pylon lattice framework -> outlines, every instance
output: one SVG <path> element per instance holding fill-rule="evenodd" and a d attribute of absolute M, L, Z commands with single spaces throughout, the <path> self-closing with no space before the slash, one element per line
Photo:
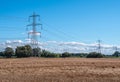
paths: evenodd
<path fill-rule="evenodd" d="M 28 39 L 29 39 L 32 46 L 33 47 L 38 47 L 38 35 L 41 36 L 41 32 L 38 32 L 36 27 L 39 26 L 41 26 L 41 30 L 42 28 L 42 24 L 38 23 L 37 22 L 37 17 L 40 21 L 40 15 L 38 15 L 34 13 L 32 14 L 34 15 L 29 16 L 29 21 L 30 21 L 32 17 L 32 24 L 27 25 L 27 27 L 31 26 L 32 27 L 31 32 L 29 29 L 28 34 Z"/>

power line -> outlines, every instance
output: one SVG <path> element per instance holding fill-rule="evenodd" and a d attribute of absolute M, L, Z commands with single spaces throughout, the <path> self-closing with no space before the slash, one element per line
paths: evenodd
<path fill-rule="evenodd" d="M 2 20 L 7 19 L 7 20 L 9 19 L 12 20 L 10 19 L 19 21 L 23 21 L 28 22 L 27 21 L 26 18 L 22 17 L 14 16 L 2 16 L 1 18 L 0 16 L 0 20 Z M 3 18 L 4 19 L 2 19 L 2 18 Z M 26 21 L 25 21 L 25 20 L 26 20 Z"/>
<path fill-rule="evenodd" d="M 57 34 L 58 36 L 61 36 L 64 37 L 65 40 L 67 37 L 69 39 L 75 40 L 75 37 L 70 35 L 71 35 L 64 32 L 59 29 L 56 28 L 51 28 L 52 30 L 55 30 L 54 32 L 51 32 L 53 34 L 54 33 L 54 34 Z M 47 24 L 47 23 L 44 23 L 44 25 L 48 26 L 48 27 L 53 27 Z M 47 30 L 44 28 L 43 30 L 46 31 L 50 32 L 50 30 Z M 56 31 L 57 33 L 55 33 Z M 59 33 L 58 33 L 59 32 Z"/>
<path fill-rule="evenodd" d="M 57 33 L 46 29 L 44 27 L 43 31 L 47 32 L 45 33 L 50 33 L 48 34 L 53 36 L 51 37 L 55 37 L 59 39 L 66 39 L 67 41 L 67 39 L 64 35 L 64 37 Z"/>

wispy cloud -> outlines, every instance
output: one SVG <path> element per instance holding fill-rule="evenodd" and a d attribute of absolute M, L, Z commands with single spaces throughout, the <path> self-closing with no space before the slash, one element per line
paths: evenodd
<path fill-rule="evenodd" d="M 70 42 L 66 42 L 52 41 L 48 41 L 44 42 L 38 42 L 38 46 L 39 44 L 40 48 L 45 49 L 50 51 L 59 53 L 66 52 L 77 53 L 90 52 L 97 51 L 98 45 L 98 43 L 91 43 L 91 44 L 80 42 L 74 42 L 76 41 L 72 42 L 74 41 Z M 10 41 L 12 40 L 8 40 L 5 42 L 0 44 L 1 45 L 0 49 L 2 50 L 6 47 L 10 47 L 15 48 L 18 46 L 21 46 L 26 44 L 30 44 L 31 42 L 30 38 L 29 40 L 24 41 L 20 40 L 14 40 Z M 115 51 L 113 47 L 113 45 L 105 44 L 101 44 L 101 49 L 102 53 L 109 54 L 107 53 L 111 54 Z M 120 49 L 120 46 L 118 46 L 118 49 Z"/>

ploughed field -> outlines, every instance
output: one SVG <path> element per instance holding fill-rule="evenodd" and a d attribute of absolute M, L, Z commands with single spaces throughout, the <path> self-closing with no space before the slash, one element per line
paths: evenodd
<path fill-rule="evenodd" d="M 120 59 L 113 59 L 107 58 L 99 59 L 95 59 L 77 58 L 23 58 L 19 59 L 0 59 L 0 82 L 120 82 Z"/>

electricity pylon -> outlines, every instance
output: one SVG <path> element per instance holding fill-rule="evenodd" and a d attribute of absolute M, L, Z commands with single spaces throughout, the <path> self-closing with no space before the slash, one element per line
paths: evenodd
<path fill-rule="evenodd" d="M 98 40 L 98 53 L 101 53 L 101 40 Z"/>
<path fill-rule="evenodd" d="M 34 15 L 29 16 L 29 22 L 32 18 L 32 23 L 26 26 L 28 27 L 29 26 L 33 27 L 32 28 L 32 29 L 28 31 L 28 39 L 29 39 L 32 46 L 33 47 L 38 47 L 38 41 L 37 37 L 40 36 L 41 36 L 41 32 L 38 32 L 36 27 L 39 26 L 41 26 L 41 30 L 42 28 L 42 24 L 38 23 L 37 22 L 37 17 L 40 21 L 40 15 L 38 15 L 34 13 L 32 14 Z M 28 29 L 29 28 L 27 28 L 27 29 Z"/>
<path fill-rule="evenodd" d="M 116 51 L 118 51 L 118 47 L 117 46 L 113 46 L 113 49 Z"/>

